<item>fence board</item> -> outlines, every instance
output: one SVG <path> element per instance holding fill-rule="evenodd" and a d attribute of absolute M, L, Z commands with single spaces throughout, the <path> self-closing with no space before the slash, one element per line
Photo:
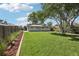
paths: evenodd
<path fill-rule="evenodd" d="M 20 30 L 18 26 L 14 26 L 4 25 L 0 25 L 0 40 L 4 39 L 5 37 L 10 35 L 12 33 Z"/>

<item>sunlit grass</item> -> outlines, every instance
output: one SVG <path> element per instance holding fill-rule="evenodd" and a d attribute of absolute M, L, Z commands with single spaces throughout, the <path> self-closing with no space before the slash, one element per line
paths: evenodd
<path fill-rule="evenodd" d="M 21 49 L 20 55 L 25 56 L 69 56 L 69 55 L 73 56 L 77 55 L 75 56 L 79 55 L 79 41 L 74 38 L 67 36 L 62 35 L 64 36 L 61 35 L 56 35 L 55 33 L 47 32 L 25 32 L 24 35 L 24 39 L 22 44 Z"/>

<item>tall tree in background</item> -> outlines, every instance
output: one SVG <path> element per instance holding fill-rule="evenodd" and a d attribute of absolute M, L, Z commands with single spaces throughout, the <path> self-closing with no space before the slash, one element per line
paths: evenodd
<path fill-rule="evenodd" d="M 28 17 L 28 20 L 33 22 L 31 23 L 33 24 L 37 24 L 38 22 L 37 16 L 36 12 L 32 12 Z"/>
<path fill-rule="evenodd" d="M 35 11 L 37 12 L 33 12 L 28 16 L 28 20 L 30 20 L 34 23 L 32 24 L 37 24 L 39 20 L 40 22 L 41 20 L 41 24 L 43 24 L 44 23 L 45 15 L 43 12 L 44 11 Z"/>
<path fill-rule="evenodd" d="M 74 3 L 76 4 L 68 4 L 70 3 L 64 4 L 65 3 L 61 4 L 59 3 L 55 4 L 57 3 L 53 4 L 49 4 L 45 3 L 46 4 L 42 4 L 42 7 L 44 14 L 48 16 L 48 18 L 50 18 L 54 17 L 56 22 L 57 22 L 60 28 L 62 33 L 65 33 L 65 29 L 67 28 L 67 30 L 71 31 L 72 27 L 73 29 L 73 24 L 76 18 L 78 17 L 79 13 L 79 4 Z M 64 27 L 64 25 L 65 25 L 65 26 Z"/>
<path fill-rule="evenodd" d="M 44 15 L 43 11 L 38 11 L 36 12 L 37 14 L 37 19 L 42 22 L 40 23 L 43 24 L 45 19 L 45 13 Z"/>

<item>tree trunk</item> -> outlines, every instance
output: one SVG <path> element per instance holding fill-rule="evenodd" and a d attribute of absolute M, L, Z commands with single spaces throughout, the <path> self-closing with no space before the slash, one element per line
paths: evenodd
<path fill-rule="evenodd" d="M 65 32 L 63 25 L 63 20 L 58 20 L 56 17 L 55 20 L 59 26 L 60 30 L 60 31 L 63 35 Z"/>
<path fill-rule="evenodd" d="M 64 30 L 63 20 L 60 20 L 60 25 L 61 33 L 64 34 L 65 34 L 65 28 Z"/>
<path fill-rule="evenodd" d="M 73 20 L 73 22 L 72 20 L 70 25 L 72 33 L 74 33 L 74 27 L 73 29 L 74 25 L 73 26 L 74 22 L 78 16 L 75 16 Z"/>

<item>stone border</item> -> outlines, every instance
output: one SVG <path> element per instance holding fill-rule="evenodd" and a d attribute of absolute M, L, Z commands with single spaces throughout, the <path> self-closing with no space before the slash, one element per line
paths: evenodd
<path fill-rule="evenodd" d="M 17 51 L 16 56 L 19 56 L 22 43 L 24 35 L 24 31 L 23 33 L 19 46 Z"/>

